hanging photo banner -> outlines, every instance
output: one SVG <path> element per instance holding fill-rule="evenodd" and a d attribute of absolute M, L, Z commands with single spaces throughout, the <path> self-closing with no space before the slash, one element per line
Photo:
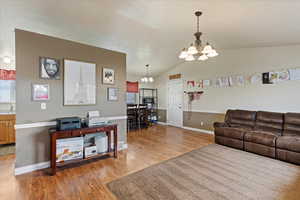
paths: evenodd
<path fill-rule="evenodd" d="M 250 78 L 250 83 L 253 84 L 262 83 L 262 74 L 258 73 L 257 74 L 253 74 Z"/>
<path fill-rule="evenodd" d="M 221 80 L 221 87 L 229 87 L 230 86 L 229 83 L 229 78 L 227 77 L 222 77 Z"/>
<path fill-rule="evenodd" d="M 205 87 L 209 87 L 211 85 L 211 81 L 209 80 L 203 80 L 203 86 Z"/>
<path fill-rule="evenodd" d="M 236 77 L 236 82 L 238 86 L 244 86 L 245 84 L 245 80 L 244 76 L 239 75 L 237 76 Z"/>
<path fill-rule="evenodd" d="M 195 87 L 195 81 L 190 81 L 192 80 L 188 81 L 187 82 L 187 88 L 192 89 Z"/>
<path fill-rule="evenodd" d="M 196 87 L 201 88 L 203 88 L 203 80 L 198 81 L 196 83 Z"/>
<path fill-rule="evenodd" d="M 290 75 L 288 70 L 285 70 L 277 72 L 278 74 L 278 82 L 286 81 L 290 80 Z"/>
<path fill-rule="evenodd" d="M 296 68 L 298 69 L 290 69 L 288 70 L 290 78 L 290 80 L 300 80 L 300 68 Z"/>

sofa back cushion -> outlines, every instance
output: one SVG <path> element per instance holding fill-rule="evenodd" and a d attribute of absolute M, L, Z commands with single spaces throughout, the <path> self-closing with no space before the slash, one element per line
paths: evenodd
<path fill-rule="evenodd" d="M 228 110 L 226 114 L 225 121 L 227 123 L 231 126 L 234 127 L 240 127 L 247 128 L 251 129 L 254 128 L 255 124 L 256 113 L 255 111 L 239 110 Z"/>
<path fill-rule="evenodd" d="M 283 129 L 283 113 L 267 112 L 262 111 L 258 111 L 257 114 L 256 119 L 255 130 L 269 132 L 278 135 L 282 135 Z"/>
<path fill-rule="evenodd" d="M 284 116 L 284 126 L 283 135 L 296 135 L 300 136 L 300 113 L 286 113 Z"/>

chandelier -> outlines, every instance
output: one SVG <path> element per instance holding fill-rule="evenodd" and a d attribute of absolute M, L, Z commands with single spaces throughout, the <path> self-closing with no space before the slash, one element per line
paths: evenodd
<path fill-rule="evenodd" d="M 149 76 L 149 64 L 147 64 L 146 67 L 146 76 L 145 76 L 141 78 L 141 82 L 146 83 L 150 82 L 150 83 L 154 82 L 154 78 L 151 76 Z"/>
<path fill-rule="evenodd" d="M 200 38 L 202 34 L 203 33 L 199 31 L 199 18 L 202 14 L 202 12 L 198 11 L 194 13 L 196 14 L 197 20 L 197 31 L 194 35 L 196 38 L 195 43 L 193 43 L 187 48 L 183 48 L 179 56 L 180 59 L 184 59 L 186 61 L 193 61 L 197 59 L 197 60 L 204 61 L 211 57 L 214 57 L 219 55 L 213 47 L 208 43 L 207 42 L 203 49 L 202 46 Z"/>

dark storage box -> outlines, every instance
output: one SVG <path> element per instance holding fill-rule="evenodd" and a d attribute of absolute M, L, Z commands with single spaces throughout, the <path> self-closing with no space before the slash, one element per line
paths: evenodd
<path fill-rule="evenodd" d="M 61 130 L 67 130 L 81 128 L 81 119 L 78 117 L 68 117 L 64 118 L 60 118 L 56 119 L 57 123 L 57 130 L 63 131 Z"/>

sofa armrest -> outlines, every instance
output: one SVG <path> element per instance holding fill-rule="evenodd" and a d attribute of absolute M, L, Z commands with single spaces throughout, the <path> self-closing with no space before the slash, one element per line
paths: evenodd
<path fill-rule="evenodd" d="M 213 128 L 226 127 L 230 127 L 227 123 L 223 122 L 214 122 L 213 126 L 215 127 Z"/>

